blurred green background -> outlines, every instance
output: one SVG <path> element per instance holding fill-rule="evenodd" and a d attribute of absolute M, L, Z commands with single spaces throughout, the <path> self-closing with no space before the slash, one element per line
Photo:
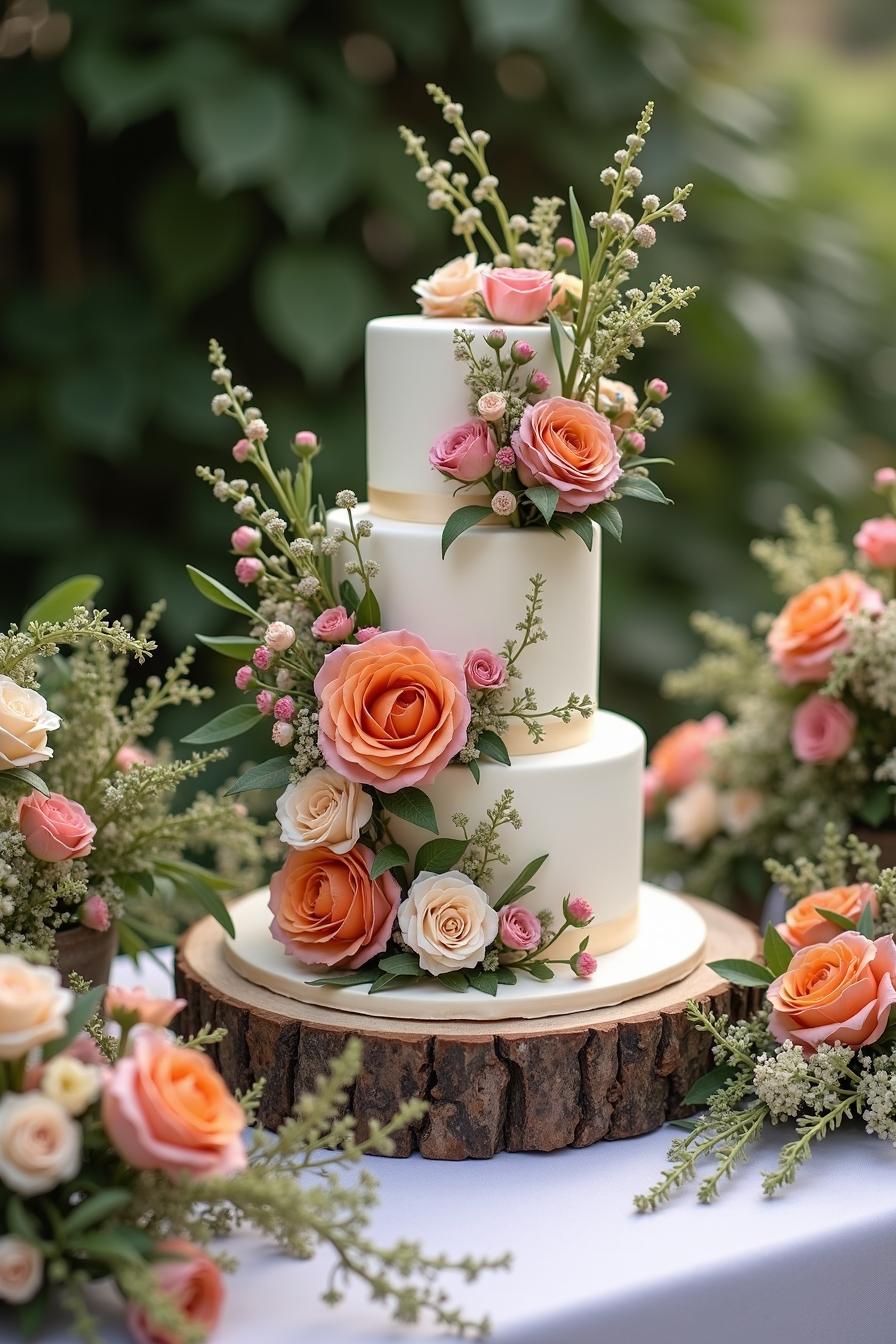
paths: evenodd
<path fill-rule="evenodd" d="M 624 549 L 606 548 L 602 700 L 659 731 L 682 712 L 659 701 L 656 685 L 664 669 L 687 660 L 693 646 L 685 617 L 695 604 L 743 616 L 768 598 L 746 551 L 749 537 L 774 528 L 784 503 L 835 502 L 849 525 L 871 505 L 864 488 L 870 468 L 896 460 L 891 435 L 896 279 L 896 6 L 884 0 L 396 0 L 340 0 L 15 0 L 0 17 L 0 248 L 3 462 L 3 609 L 12 620 L 39 591 L 76 569 L 106 575 L 105 604 L 134 610 L 165 594 L 168 647 L 225 627 L 226 615 L 205 605 L 183 576 L 186 560 L 226 577 L 231 517 L 193 477 L 195 461 L 225 465 L 232 435 L 208 413 L 207 337 L 217 334 L 238 377 L 250 384 L 284 450 L 293 430 L 312 426 L 327 439 L 321 486 L 364 488 L 362 329 L 372 315 L 412 310 L 411 283 L 455 252 L 442 215 L 430 214 L 394 130 L 402 120 L 439 142 L 444 130 L 422 88 L 434 79 L 465 104 L 468 123 L 493 132 L 493 161 L 512 206 L 573 184 L 587 214 L 604 203 L 597 177 L 649 98 L 656 99 L 655 129 L 642 160 L 649 191 L 695 180 L 687 225 L 663 231 L 649 262 L 703 288 L 677 340 L 665 337 L 640 354 L 631 377 L 663 376 L 674 390 L 657 450 L 678 460 L 661 481 L 678 502 L 674 511 L 629 504 Z M 210 656 L 199 667 L 212 680 L 229 671 Z"/>

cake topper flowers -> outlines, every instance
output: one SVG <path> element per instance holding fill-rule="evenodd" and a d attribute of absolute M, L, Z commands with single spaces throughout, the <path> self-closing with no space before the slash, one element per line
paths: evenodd
<path fill-rule="evenodd" d="M 466 364 L 472 422 L 446 430 L 431 450 L 430 463 L 462 490 L 475 485 L 488 489 L 492 504 L 467 505 L 449 518 L 442 543 L 445 550 L 461 532 L 493 515 L 515 526 L 545 525 L 558 532 L 571 528 L 590 548 L 595 522 L 619 540 L 623 523 L 616 503 L 627 495 L 658 503 L 669 503 L 648 472 L 660 459 L 645 458 L 646 436 L 661 426 L 668 387 L 660 377 L 646 380 L 642 394 L 612 379 L 622 360 L 631 360 L 653 328 L 679 333 L 678 313 L 698 291 L 675 286 L 666 274 L 642 287 L 630 283 L 643 253 L 655 244 L 659 225 L 684 221 L 691 184 L 676 188 L 667 202 L 645 192 L 635 213 L 630 206 L 643 181 L 636 162 L 648 135 L 654 105 L 647 104 L 634 130 L 599 177 L 611 195 L 606 207 L 585 218 L 571 188 L 568 200 L 572 237 L 556 236 L 564 203 L 559 197 L 536 197 L 528 214 L 512 213 L 501 198 L 500 185 L 487 160 L 488 132 L 466 129 L 462 107 L 435 84 L 426 87 L 452 131 L 447 158 L 430 159 L 424 138 L 403 126 L 399 131 L 433 210 L 446 210 L 467 252 L 413 286 L 425 317 L 488 318 L 514 327 L 548 322 L 559 383 L 554 387 L 545 371 L 527 369 L 536 352 L 524 338 L 511 339 L 499 324 L 484 339 L 491 352 L 474 349 L 475 332 L 457 327 L 454 354 Z M 480 451 L 446 457 L 445 441 L 456 442 L 462 430 L 465 443 L 478 442 Z M 492 262 L 479 262 L 480 246 L 492 256 Z"/>

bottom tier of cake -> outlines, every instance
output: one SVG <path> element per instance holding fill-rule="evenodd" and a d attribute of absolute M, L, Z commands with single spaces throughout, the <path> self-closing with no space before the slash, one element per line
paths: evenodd
<path fill-rule="evenodd" d="M 563 751 L 514 758 L 511 767 L 483 760 L 478 784 L 466 766 L 451 765 L 427 786 L 442 836 L 458 836 L 462 832 L 452 819 L 457 813 L 469 817 L 468 831 L 480 822 L 505 789 L 511 789 L 522 824 L 520 828 L 503 827 L 498 837 L 510 863 L 494 865 L 493 879 L 485 885 L 494 901 L 531 860 L 547 853 L 548 858 L 533 879 L 534 889 L 520 901 L 534 911 L 549 910 L 560 928 L 564 897 L 585 897 L 596 915 L 588 930 L 569 929 L 552 948 L 551 957 L 572 955 L 587 934 L 589 951 L 600 955 L 625 945 L 636 935 L 642 864 L 642 781 L 645 741 L 640 727 L 614 713 L 599 711 L 589 741 Z M 390 822 L 391 834 L 414 858 L 419 847 L 433 838 L 429 833 L 397 818 Z"/>

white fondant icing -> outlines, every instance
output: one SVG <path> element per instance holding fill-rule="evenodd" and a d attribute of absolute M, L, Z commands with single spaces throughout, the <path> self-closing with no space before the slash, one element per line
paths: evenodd
<path fill-rule="evenodd" d="M 257 891 L 231 906 L 236 932 L 236 941 L 224 940 L 225 958 L 242 977 L 293 1000 L 364 1015 L 422 1021 L 527 1019 L 549 1017 L 616 1005 L 656 991 L 686 976 L 702 962 L 706 936 L 705 924 L 697 910 L 673 894 L 644 883 L 640 895 L 641 917 L 639 932 L 625 947 L 600 957 L 595 976 L 582 980 L 560 967 L 549 982 L 537 982 L 521 974 L 516 986 L 500 986 L 495 997 L 476 992 L 455 993 L 430 983 L 371 996 L 366 985 L 341 988 L 314 986 L 309 982 L 326 974 L 326 968 L 302 968 L 269 933 L 268 890 Z"/>
<path fill-rule="evenodd" d="M 485 646 L 498 653 L 507 638 L 519 639 L 515 624 L 523 618 L 529 578 L 539 572 L 544 578 L 542 618 L 547 639 L 528 648 L 520 657 L 520 680 L 512 683 L 518 690 L 532 686 L 540 709 L 547 710 L 565 703 L 570 691 L 597 699 L 600 600 L 601 533 L 595 526 L 592 552 L 571 532 L 559 537 L 545 528 L 476 527 L 461 535 L 441 558 L 441 527 L 382 518 L 361 508 L 357 516 L 368 516 L 374 528 L 363 544 L 365 558 L 376 562 L 380 568 L 374 583 L 386 628 L 411 630 L 426 639 L 431 646 L 457 653 L 462 658 L 472 649 Z M 574 718 L 566 737 L 574 742 L 576 726 L 580 729 L 579 741 L 591 735 L 589 725 Z M 345 515 L 331 511 L 330 526 L 345 525 Z M 354 557 L 344 548 L 343 560 Z M 523 728 L 523 747 L 528 747 Z"/>
<path fill-rule="evenodd" d="M 368 481 L 373 489 L 411 494 L 433 494 L 444 497 L 449 506 L 456 484 L 445 480 L 429 465 L 429 448 L 439 435 L 469 419 L 469 391 L 464 382 L 466 366 L 453 358 L 453 333 L 459 326 L 483 335 L 501 325 L 509 341 L 526 340 L 537 352 L 528 369 L 539 369 L 551 379 L 547 395 L 559 395 L 560 383 L 548 325 L 510 326 L 483 319 L 427 318 L 417 315 L 378 318 L 367 326 L 366 347 L 367 439 Z M 488 353 L 488 347 L 477 338 L 476 353 Z M 412 519 L 427 515 L 411 511 L 402 515 Z M 458 496 L 458 505 L 464 502 L 464 494 Z"/>

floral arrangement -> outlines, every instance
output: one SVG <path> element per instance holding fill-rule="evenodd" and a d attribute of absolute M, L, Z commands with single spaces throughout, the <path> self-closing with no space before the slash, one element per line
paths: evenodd
<path fill-rule="evenodd" d="M 240 523 L 231 536 L 236 579 L 247 591 L 246 599 L 200 571 L 189 571 L 198 589 L 212 601 L 246 618 L 249 637 L 204 638 L 204 643 L 239 662 L 234 685 L 252 700 L 226 711 L 199 731 L 203 742 L 232 737 L 266 723 L 279 755 L 250 769 L 231 786 L 230 794 L 261 788 L 280 790 L 276 812 L 289 856 L 271 881 L 272 933 L 301 964 L 324 969 L 326 983 L 369 984 L 371 993 L 436 977 L 443 987 L 495 994 L 522 972 L 545 981 L 558 963 L 585 977 L 597 967 L 585 937 L 576 955 L 552 962 L 551 947 L 564 930 L 586 926 L 594 915 L 583 898 L 568 898 L 561 929 L 521 904 L 547 855 L 535 856 L 493 901 L 486 892 L 499 866 L 510 862 L 501 844 L 502 828 L 522 825 L 508 788 L 474 825 L 466 815 L 452 818 L 461 836 L 443 836 L 425 786 L 454 761 L 466 765 L 478 781 L 483 756 L 511 765 L 502 735 L 515 721 L 538 742 L 546 720 L 592 715 L 592 699 L 572 693 L 564 704 L 542 711 L 531 689 L 511 690 L 527 648 L 544 639 L 541 574 L 530 579 L 523 618 L 500 652 L 479 647 L 462 653 L 433 649 L 416 633 L 385 626 L 374 588 L 376 565 L 363 554 L 373 527 L 351 490 L 338 491 L 328 534 L 326 508 L 313 489 L 312 461 L 321 448 L 314 432 L 301 430 L 294 438 L 296 469 L 273 469 L 267 449 L 268 429 L 247 388 L 233 382 L 220 345 L 210 343 L 215 413 L 236 421 L 241 435 L 232 450 L 235 461 L 253 467 L 257 480 L 227 479 L 224 469 L 198 469 L 218 499 L 231 504 Z M 398 817 L 433 834 L 412 861 L 390 833 L 390 818 Z"/>
<path fill-rule="evenodd" d="M 712 1037 L 715 1067 L 689 1092 L 685 1102 L 706 1107 L 705 1115 L 684 1124 L 688 1132 L 671 1145 L 668 1168 L 650 1191 L 635 1200 L 639 1211 L 655 1209 L 697 1174 L 702 1161 L 716 1164 L 699 1186 L 698 1199 L 706 1204 L 717 1196 L 722 1178 L 730 1177 L 768 1125 L 794 1122 L 797 1136 L 782 1147 L 777 1167 L 763 1177 L 763 1192 L 770 1197 L 792 1183 L 815 1143 L 832 1135 L 846 1121 L 861 1121 L 869 1134 L 896 1143 L 896 869 L 879 870 L 879 850 L 850 835 L 844 842 L 833 825 L 827 829 L 815 863 L 803 858 L 790 867 L 771 860 L 768 871 L 793 902 L 783 923 L 767 927 L 763 964 L 746 961 L 712 962 L 712 968 L 735 984 L 759 987 L 764 993 L 764 1005 L 747 1019 L 734 1024 L 692 1002 L 687 1008 L 693 1025 Z"/>
<path fill-rule="evenodd" d="M 193 685 L 187 677 L 193 654 L 188 648 L 161 677 L 153 676 L 127 700 L 125 695 L 130 661 L 142 662 L 156 647 L 150 636 L 163 608 L 157 605 L 135 630 L 81 605 L 100 586 L 98 580 L 83 575 L 55 588 L 0 639 L 0 947 L 50 954 L 60 934 L 79 925 L 103 932 L 114 922 L 123 948 L 132 953 L 173 939 L 187 910 L 201 905 L 232 928 L 221 895 L 233 882 L 188 860 L 189 852 L 212 849 L 219 866 L 233 874 L 259 871 L 262 828 L 224 796 L 201 795 L 181 811 L 174 807 L 175 790 L 227 752 L 194 753 L 188 760 L 175 760 L 164 746 L 156 757 L 142 744 L 153 731 L 159 714 L 169 705 L 202 703 L 212 692 Z M 62 645 L 72 646 L 68 657 L 58 655 Z"/>
<path fill-rule="evenodd" d="M 529 215 L 511 213 L 500 195 L 498 180 L 487 161 L 488 132 L 466 128 L 462 106 L 433 84 L 426 87 L 452 132 L 447 157 L 431 160 L 423 137 L 402 126 L 401 135 L 432 209 L 446 211 L 467 251 L 413 286 L 425 317 L 483 317 L 517 326 L 548 322 L 561 385 L 547 398 L 551 380 L 543 371 L 529 369 L 537 352 L 526 339 L 510 340 L 500 325 L 481 338 L 461 327 L 455 333 L 455 356 L 465 366 L 471 420 L 442 434 L 430 449 L 430 464 L 462 491 L 478 486 L 489 492 L 490 504 L 468 504 L 451 515 L 443 533 L 443 551 L 466 529 L 496 515 L 514 526 L 547 525 L 557 532 L 569 528 L 591 547 L 594 521 L 619 540 L 623 526 L 617 503 L 624 495 L 661 503 L 670 502 L 649 475 L 649 467 L 666 459 L 644 457 L 647 434 L 661 427 L 668 387 L 661 378 L 648 379 L 641 394 L 610 377 L 645 344 L 646 332 L 657 327 L 677 335 L 681 325 L 675 316 L 697 292 L 693 287 L 679 288 L 665 274 L 642 289 L 629 283 L 643 251 L 655 245 L 658 224 L 684 221 L 691 186 L 678 187 L 664 204 L 652 192 L 643 196 L 636 215 L 629 208 L 643 177 L 636 163 L 649 131 L 653 107 L 648 103 L 635 129 L 599 177 L 611 193 L 608 205 L 585 220 L 572 189 L 568 201 L 573 237 L 557 236 L 563 203 L 558 197 L 536 197 Z M 492 255 L 490 263 L 477 260 L 480 245 Z M 485 221 L 483 206 L 494 214 L 494 225 Z M 578 274 L 566 269 L 574 256 Z"/>
<path fill-rule="evenodd" d="M 22 1336 L 35 1334 L 54 1298 L 66 1309 L 85 1344 L 100 1344 L 87 1289 L 96 1281 L 111 1280 L 121 1295 L 136 1344 L 198 1344 L 214 1330 L 225 1305 L 222 1271 L 235 1268 L 231 1257 L 208 1251 L 209 1243 L 248 1223 L 288 1254 L 307 1260 L 324 1245 L 337 1257 L 327 1300 L 338 1303 L 344 1282 L 366 1282 L 374 1299 L 389 1303 L 397 1320 L 415 1321 L 425 1312 L 457 1333 L 484 1333 L 488 1323 L 469 1320 L 451 1305 L 436 1280 L 443 1270 L 457 1270 L 471 1281 L 484 1269 L 506 1265 L 507 1259 L 451 1261 L 407 1242 L 380 1248 L 367 1234 L 377 1184 L 366 1171 L 351 1185 L 339 1175 L 367 1153 L 390 1154 L 395 1130 L 420 1118 L 426 1106 L 413 1100 L 363 1141 L 356 1137 L 353 1118 L 340 1114 L 360 1066 L 359 1044 L 353 1042 L 275 1134 L 244 1130 L 256 1118 L 264 1083 L 233 1097 L 206 1052 L 226 1033 L 207 1029 L 186 1041 L 165 1030 L 184 1001 L 155 999 L 138 990 L 99 990 L 76 994 L 61 985 L 58 972 L 6 953 L 0 962 L 0 1307 L 17 1311 Z"/>
<path fill-rule="evenodd" d="M 838 539 L 831 515 L 821 510 L 809 519 L 793 507 L 785 514 L 783 538 L 754 542 L 753 554 L 764 565 L 784 603 L 777 614 L 760 614 L 752 631 L 720 616 L 697 613 L 692 622 L 709 647 L 692 669 L 668 675 L 664 690 L 673 697 L 702 700 L 716 707 L 704 719 L 684 722 L 653 747 L 645 780 L 647 810 L 666 831 L 648 847 L 649 865 L 655 873 L 678 872 L 689 889 L 701 893 L 762 884 L 761 855 L 792 859 L 817 849 L 828 821 L 843 835 L 860 824 L 873 829 L 893 825 L 896 772 L 896 607 L 893 585 L 896 568 L 896 519 L 891 512 L 863 523 L 849 551 Z M 896 470 L 879 470 L 874 487 L 896 510 Z"/>

